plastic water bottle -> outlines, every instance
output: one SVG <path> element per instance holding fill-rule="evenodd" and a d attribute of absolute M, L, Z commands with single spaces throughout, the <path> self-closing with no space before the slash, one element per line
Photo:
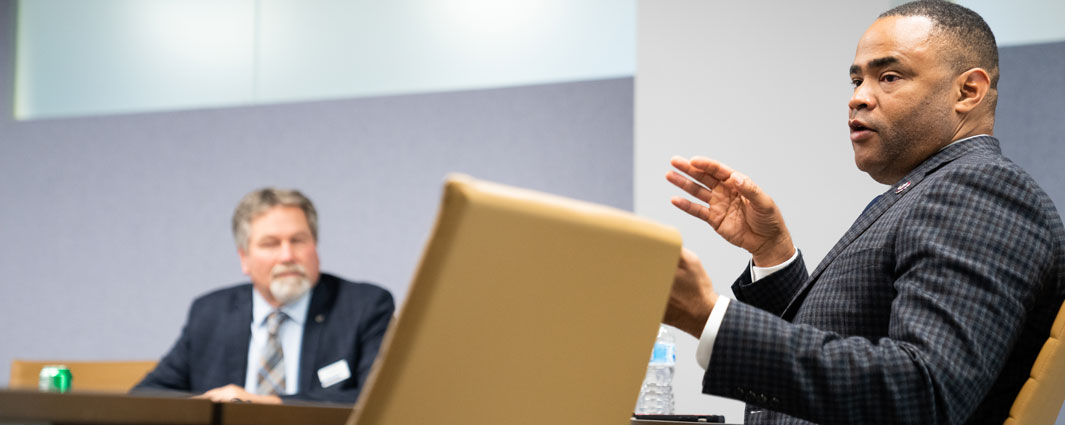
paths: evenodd
<path fill-rule="evenodd" d="M 645 378 L 640 391 L 635 413 L 640 414 L 674 414 L 674 401 L 672 384 L 675 362 L 675 340 L 666 327 L 660 325 Z"/>

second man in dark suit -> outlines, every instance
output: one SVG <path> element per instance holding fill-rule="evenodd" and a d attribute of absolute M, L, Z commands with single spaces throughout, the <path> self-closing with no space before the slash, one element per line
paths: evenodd
<path fill-rule="evenodd" d="M 244 401 L 274 403 L 290 400 L 354 403 L 359 395 L 394 311 L 393 299 L 387 291 L 371 284 L 350 282 L 319 272 L 317 214 L 312 202 L 297 191 L 268 188 L 252 192 L 243 198 L 234 212 L 233 231 L 243 272 L 250 277 L 251 282 L 215 291 L 196 299 L 191 308 L 184 328 L 173 348 L 133 391 L 162 390 L 196 393 L 215 401 Z"/>

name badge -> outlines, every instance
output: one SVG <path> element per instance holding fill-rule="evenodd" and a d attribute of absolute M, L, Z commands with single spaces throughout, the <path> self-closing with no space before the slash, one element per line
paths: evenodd
<path fill-rule="evenodd" d="M 317 372 L 321 384 L 323 388 L 329 387 L 345 380 L 351 377 L 351 373 L 347 361 L 343 359 L 321 368 Z"/>

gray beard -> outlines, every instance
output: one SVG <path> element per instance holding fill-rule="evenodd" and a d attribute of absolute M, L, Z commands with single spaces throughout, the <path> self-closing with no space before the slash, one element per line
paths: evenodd
<path fill-rule="evenodd" d="M 306 277 L 292 276 L 290 277 L 283 277 L 272 280 L 270 284 L 270 291 L 272 296 L 279 304 L 284 305 L 300 297 L 308 291 L 311 287 L 310 281 Z"/>

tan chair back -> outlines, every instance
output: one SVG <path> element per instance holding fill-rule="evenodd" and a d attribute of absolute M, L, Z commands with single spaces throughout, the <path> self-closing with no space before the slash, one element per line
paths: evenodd
<path fill-rule="evenodd" d="M 454 175 L 448 180 L 437 221 L 397 321 L 392 324 L 348 425 L 439 423 L 501 424 L 508 423 L 628 423 L 669 295 L 682 246 L 678 231 L 615 209 Z"/>
<path fill-rule="evenodd" d="M 1010 414 L 1004 425 L 1053 425 L 1065 400 L 1065 304 L 1063 304 L 1052 326 L 1049 338 L 1042 348 L 1032 368 L 1030 376 L 1022 388 L 1010 410 Z"/>
<path fill-rule="evenodd" d="M 39 373 L 45 365 L 65 365 L 71 370 L 72 378 L 72 391 L 127 392 L 149 372 L 155 367 L 157 362 L 153 361 L 36 361 L 15 359 L 11 362 L 9 387 L 13 389 L 37 389 Z"/>

